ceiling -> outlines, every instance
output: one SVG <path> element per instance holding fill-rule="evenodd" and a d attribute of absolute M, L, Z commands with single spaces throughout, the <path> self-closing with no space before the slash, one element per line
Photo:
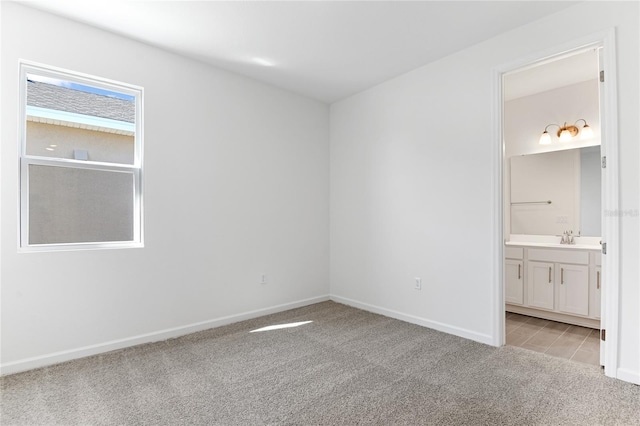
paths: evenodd
<path fill-rule="evenodd" d="M 582 82 L 597 79 L 599 71 L 598 62 L 598 50 L 593 48 L 586 51 L 531 67 L 504 76 L 504 100 L 510 100 L 531 95 Z"/>
<path fill-rule="evenodd" d="M 191 1 L 55 0 L 41 1 L 25 0 L 23 4 L 95 26 L 137 40 L 328 103 L 336 101 L 509 30 L 551 14 L 576 3 L 559 1 L 409 1 L 346 2 L 336 1 L 298 2 L 244 1 Z"/>

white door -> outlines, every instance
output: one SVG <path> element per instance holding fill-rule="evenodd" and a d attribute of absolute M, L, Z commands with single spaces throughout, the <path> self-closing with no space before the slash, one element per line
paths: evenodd
<path fill-rule="evenodd" d="M 523 275 L 523 262 L 519 260 L 505 259 L 505 299 L 506 303 L 513 304 L 522 305 L 524 302 Z"/>
<path fill-rule="evenodd" d="M 558 285 L 558 311 L 566 313 L 588 316 L 589 312 L 589 279 L 588 266 L 584 265 L 578 265 L 558 264 L 556 270 Z"/>
<path fill-rule="evenodd" d="M 598 66 L 600 81 L 599 92 L 601 135 L 601 155 L 609 160 L 606 168 L 602 168 L 601 183 L 601 201 L 602 211 L 613 211 L 618 204 L 617 188 L 613 187 L 613 182 L 617 183 L 619 172 L 616 165 L 617 153 L 617 140 L 614 133 L 609 130 L 618 126 L 615 122 L 617 112 L 615 99 L 616 95 L 615 80 L 609 79 L 606 87 L 603 80 L 607 60 L 604 47 L 600 46 L 598 50 Z M 617 226 L 610 226 L 616 221 L 609 221 L 603 214 L 601 220 L 601 235 L 606 243 L 607 237 L 619 238 L 619 231 Z M 609 315 L 617 315 L 617 311 L 612 312 L 607 315 L 606 308 L 606 293 L 599 289 L 597 294 L 600 298 L 599 312 L 601 330 L 606 330 L 607 326 L 606 322 Z M 607 72 L 614 76 L 616 72 L 614 57 L 608 48 L 607 54 L 608 62 Z M 605 358 L 607 342 L 600 339 L 600 366 L 606 366 Z M 609 377 L 616 368 L 616 355 L 609 358 L 608 366 L 604 369 Z M 608 266 L 604 266 L 599 258 L 600 281 L 602 285 L 603 273 L 615 278 L 615 275 L 607 270 Z M 615 271 L 619 266 L 619 259 L 612 256 L 607 264 Z M 614 326 L 612 325 L 614 335 L 617 328 L 617 320 Z M 611 347 L 615 348 L 618 341 L 613 341 Z"/>
<path fill-rule="evenodd" d="M 606 330 L 604 318 L 605 318 L 604 309 L 605 304 L 603 301 L 605 293 L 603 291 L 603 281 L 602 266 L 596 266 L 596 288 L 594 300 L 595 298 L 597 302 L 596 309 L 598 318 L 600 318 L 600 326 L 601 330 Z M 600 365 L 605 367 L 605 348 L 606 342 L 601 339 L 600 342 Z"/>
<path fill-rule="evenodd" d="M 550 310 L 554 310 L 554 264 L 546 262 L 527 261 L 528 280 L 527 291 L 528 300 L 527 305 L 532 307 Z"/>

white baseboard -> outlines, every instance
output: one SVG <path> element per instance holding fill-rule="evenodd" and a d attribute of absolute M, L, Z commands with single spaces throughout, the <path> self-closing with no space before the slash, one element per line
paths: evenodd
<path fill-rule="evenodd" d="M 469 330 L 435 321 L 430 320 L 369 304 L 332 294 L 329 298 L 333 301 L 378 314 L 425 327 L 475 341 L 489 345 L 493 345 L 494 341 L 493 336 L 476 332 Z"/>
<path fill-rule="evenodd" d="M 242 313 L 205 321 L 126 338 L 68 350 L 53 353 L 6 363 L 0 364 L 0 375 L 7 375 L 52 365 L 72 360 L 148 343 L 166 340 L 204 330 L 280 312 L 330 300 L 330 296 L 326 295 Z"/>
<path fill-rule="evenodd" d="M 617 368 L 617 374 L 616 378 L 620 380 L 632 383 L 638 385 L 640 385 L 640 372 L 630 370 L 621 368 Z"/>

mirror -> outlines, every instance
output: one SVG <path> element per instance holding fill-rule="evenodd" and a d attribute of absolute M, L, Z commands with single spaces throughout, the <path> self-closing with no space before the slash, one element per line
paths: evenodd
<path fill-rule="evenodd" d="M 510 218 L 512 234 L 544 235 L 560 235 L 567 230 L 572 230 L 575 235 L 601 237 L 601 180 L 600 145 L 582 148 L 510 157 Z"/>

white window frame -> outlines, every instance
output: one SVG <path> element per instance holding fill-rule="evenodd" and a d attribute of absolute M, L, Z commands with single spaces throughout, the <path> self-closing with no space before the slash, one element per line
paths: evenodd
<path fill-rule="evenodd" d="M 20 180 L 19 225 L 18 251 L 25 252 L 127 248 L 138 248 L 144 246 L 143 207 L 143 160 L 143 88 L 138 86 L 28 61 L 20 60 L 19 111 L 19 158 Z M 46 157 L 27 154 L 27 74 L 35 74 L 134 96 L 135 104 L 134 164 L 127 164 Z M 131 173 L 134 181 L 133 194 L 133 241 L 115 241 L 43 244 L 29 244 L 29 165 L 39 165 L 112 172 Z"/>

